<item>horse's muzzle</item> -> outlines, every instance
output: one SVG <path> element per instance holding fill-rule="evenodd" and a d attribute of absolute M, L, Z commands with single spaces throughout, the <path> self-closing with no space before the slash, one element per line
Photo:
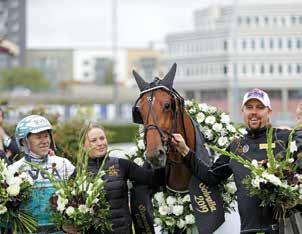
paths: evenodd
<path fill-rule="evenodd" d="M 160 168 L 165 167 L 166 161 L 166 152 L 165 154 L 164 150 L 158 150 L 152 154 L 148 154 L 146 151 L 144 156 L 146 160 L 150 163 L 152 168 L 155 169 L 156 169 Z"/>

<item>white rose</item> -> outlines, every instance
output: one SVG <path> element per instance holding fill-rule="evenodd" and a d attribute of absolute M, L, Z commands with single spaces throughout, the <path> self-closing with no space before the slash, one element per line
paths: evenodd
<path fill-rule="evenodd" d="M 176 202 L 176 198 L 172 196 L 168 196 L 166 200 L 166 203 L 171 206 L 173 206 Z"/>
<path fill-rule="evenodd" d="M 8 185 L 12 185 L 17 184 L 19 187 L 20 185 L 23 181 L 20 177 L 16 176 L 18 177 L 16 177 L 10 174 L 9 173 L 6 179 L 6 181 Z"/>
<path fill-rule="evenodd" d="M 206 116 L 205 123 L 211 125 L 212 125 L 216 122 L 216 118 L 213 116 L 208 116 L 207 118 Z"/>
<path fill-rule="evenodd" d="M 199 104 L 199 109 L 200 107 L 201 111 L 206 112 L 208 112 L 209 108 L 209 107 L 206 103 L 203 103 Z"/>
<path fill-rule="evenodd" d="M 186 224 L 194 224 L 195 222 L 195 217 L 191 214 L 185 216 L 185 220 Z"/>
<path fill-rule="evenodd" d="M 213 126 L 213 130 L 216 132 L 221 132 L 223 126 L 221 126 L 223 125 L 219 123 L 215 123 Z"/>
<path fill-rule="evenodd" d="M 190 202 L 191 201 L 190 196 L 189 194 L 188 194 L 184 196 L 182 200 L 184 202 Z"/>
<path fill-rule="evenodd" d="M 189 115 L 190 113 L 191 115 L 195 114 L 196 110 L 194 109 L 189 109 L 188 113 L 189 111 Z"/>
<path fill-rule="evenodd" d="M 198 123 L 202 123 L 204 121 L 205 117 L 205 115 L 201 112 L 200 112 L 196 115 L 196 119 Z"/>
<path fill-rule="evenodd" d="M 177 221 L 177 227 L 181 229 L 185 227 L 186 223 L 183 219 L 181 219 Z"/>
<path fill-rule="evenodd" d="M 217 108 L 213 106 L 210 106 L 208 110 L 208 113 L 212 114 L 216 112 L 217 110 Z"/>
<path fill-rule="evenodd" d="M 229 140 L 225 137 L 221 137 L 217 140 L 219 141 L 217 142 L 220 147 L 222 147 L 226 145 L 228 141 Z"/>
<path fill-rule="evenodd" d="M 292 141 L 291 143 L 290 141 L 290 152 L 292 153 L 296 151 L 297 151 L 296 141 Z"/>
<path fill-rule="evenodd" d="M 211 140 L 212 140 L 214 136 L 212 132 L 212 130 L 208 129 L 208 130 L 204 132 L 206 139 Z"/>
<path fill-rule="evenodd" d="M 164 203 L 165 201 L 164 197 L 164 193 L 162 192 L 157 192 L 154 196 L 154 198 L 159 204 L 160 205 Z"/>
<path fill-rule="evenodd" d="M 145 150 L 145 145 L 143 139 L 140 139 L 137 144 L 139 149 L 141 150 Z"/>
<path fill-rule="evenodd" d="M 19 184 L 13 184 L 8 186 L 6 190 L 9 196 L 17 196 L 20 192 L 20 188 Z"/>
<path fill-rule="evenodd" d="M 222 113 L 221 117 L 221 121 L 222 123 L 226 123 L 226 124 L 230 123 L 230 119 L 229 115 L 228 115 L 224 113 Z"/>
<path fill-rule="evenodd" d="M 7 212 L 7 208 L 4 206 L 0 204 L 0 215 L 1 215 Z"/>
<path fill-rule="evenodd" d="M 231 194 L 235 194 L 236 190 L 237 192 L 237 186 L 236 188 L 235 182 L 231 181 L 233 182 L 230 182 L 225 185 L 227 192 Z"/>
<path fill-rule="evenodd" d="M 74 207 L 70 206 L 66 209 L 66 213 L 69 217 L 72 216 L 75 211 Z"/>
<path fill-rule="evenodd" d="M 164 216 L 170 213 L 170 208 L 166 205 L 162 205 L 164 206 L 160 206 L 159 209 L 159 213 Z"/>
<path fill-rule="evenodd" d="M 165 220 L 166 225 L 169 226 L 173 226 L 175 224 L 175 220 L 172 218 Z"/>
<path fill-rule="evenodd" d="M 176 215 L 176 216 L 180 216 L 183 212 L 183 206 L 181 205 L 175 205 L 174 207 L 173 205 L 172 212 L 172 213 Z"/>
<path fill-rule="evenodd" d="M 192 106 L 192 101 L 188 100 L 185 100 L 185 106 L 189 106 L 188 107 Z"/>
<path fill-rule="evenodd" d="M 226 126 L 227 130 L 233 133 L 237 132 L 236 131 L 236 128 L 232 125 L 231 124 L 227 124 Z"/>
<path fill-rule="evenodd" d="M 143 166 L 144 162 L 145 161 L 141 158 L 139 157 L 134 159 L 134 163 L 135 163 L 140 166 Z"/>

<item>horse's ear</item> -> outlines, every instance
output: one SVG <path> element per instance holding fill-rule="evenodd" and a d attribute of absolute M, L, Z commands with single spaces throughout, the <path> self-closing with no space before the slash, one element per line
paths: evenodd
<path fill-rule="evenodd" d="M 149 83 L 148 83 L 145 81 L 144 80 L 134 69 L 133 71 L 133 75 L 140 90 L 140 91 L 144 91 L 145 90 L 149 87 Z"/>
<path fill-rule="evenodd" d="M 161 83 L 161 84 L 165 86 L 171 90 L 172 90 L 173 86 L 173 84 L 176 72 L 177 65 L 175 62 L 169 71 L 162 80 Z"/>

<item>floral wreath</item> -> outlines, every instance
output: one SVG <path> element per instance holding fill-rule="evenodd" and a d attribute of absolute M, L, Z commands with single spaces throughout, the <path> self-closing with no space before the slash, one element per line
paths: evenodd
<path fill-rule="evenodd" d="M 246 134 L 244 129 L 238 129 L 231 123 L 229 115 L 219 110 L 215 107 L 204 103 L 199 104 L 196 100 L 185 100 L 185 106 L 186 110 L 193 119 L 198 122 L 200 130 L 204 134 L 207 147 L 215 146 L 225 150 L 235 136 Z M 184 196 L 178 193 L 170 194 L 168 191 L 155 193 L 152 200 L 154 213 L 154 222 L 162 227 L 164 230 L 172 232 L 176 228 L 187 230 L 191 229 L 195 222 L 189 194 Z M 233 178 L 231 177 L 219 186 L 223 200 L 223 205 L 226 212 L 231 212 L 235 208 L 233 203 L 236 199 L 236 187 Z M 144 162 L 144 157 L 145 146 L 143 140 L 143 133 L 141 132 L 135 141 L 135 145 L 126 156 L 130 160 L 142 166 Z M 211 158 L 212 162 L 216 161 L 216 156 L 214 152 Z"/>

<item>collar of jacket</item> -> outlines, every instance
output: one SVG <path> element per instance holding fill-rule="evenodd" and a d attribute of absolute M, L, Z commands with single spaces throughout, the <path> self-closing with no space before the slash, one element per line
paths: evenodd
<path fill-rule="evenodd" d="M 104 159 L 104 157 L 97 157 L 95 158 L 89 158 L 88 161 L 88 165 L 93 166 L 97 166 L 98 169 L 101 165 Z"/>
<path fill-rule="evenodd" d="M 264 126 L 264 127 L 257 129 L 252 129 L 248 128 L 246 129 L 248 133 L 247 135 L 251 138 L 253 138 L 254 139 L 259 137 L 260 136 L 266 135 L 267 127 L 268 126 Z"/>

